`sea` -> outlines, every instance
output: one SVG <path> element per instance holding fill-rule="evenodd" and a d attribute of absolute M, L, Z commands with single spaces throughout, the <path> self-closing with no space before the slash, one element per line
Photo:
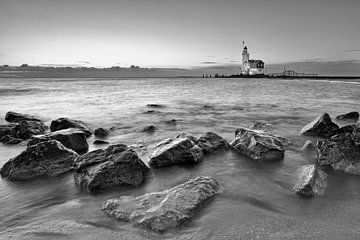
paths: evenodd
<path fill-rule="evenodd" d="M 55 118 L 64 117 L 81 120 L 94 129 L 101 127 L 113 130 L 106 140 L 111 144 L 123 143 L 133 147 L 143 161 L 147 163 L 154 146 L 162 140 L 186 132 L 198 137 L 207 132 L 214 132 L 231 142 L 238 127 L 248 127 L 258 122 L 265 123 L 269 132 L 289 139 L 292 145 L 286 146 L 285 156 L 282 161 L 267 163 L 258 163 L 234 151 L 220 152 L 209 155 L 200 163 L 190 166 L 173 166 L 152 170 L 146 181 L 139 187 L 122 186 L 90 193 L 75 186 L 72 173 L 51 178 L 22 182 L 0 180 L 0 239 L 189 239 L 360 239 L 360 176 L 347 175 L 328 169 L 328 185 L 323 195 L 312 198 L 303 198 L 291 191 L 296 179 L 296 172 L 299 167 L 316 162 L 315 153 L 302 151 L 303 143 L 309 139 L 316 143 L 317 139 L 299 135 L 301 128 L 322 113 L 327 111 L 334 120 L 337 115 L 360 110 L 360 80 L 313 80 L 204 78 L 91 78 L 67 79 L 51 78 L 0 78 L 0 124 L 6 124 L 4 118 L 7 111 L 14 111 L 38 116 L 49 125 Z M 222 192 L 195 214 L 194 218 L 180 227 L 161 234 L 134 227 L 130 223 L 120 222 L 106 216 L 101 210 L 101 205 L 108 199 L 126 195 L 138 195 L 170 188 L 198 176 L 211 176 L 218 180 L 222 187 Z M 0 145 L 0 166 L 26 149 L 26 142 L 18 145 Z M 108 145 L 97 146 L 93 144 L 95 137 L 91 136 L 88 140 L 91 151 Z M 149 124 L 156 127 L 154 133 L 142 132 Z M 341 127 L 351 122 L 337 122 Z M 160 104 L 156 109 L 148 104 Z"/>

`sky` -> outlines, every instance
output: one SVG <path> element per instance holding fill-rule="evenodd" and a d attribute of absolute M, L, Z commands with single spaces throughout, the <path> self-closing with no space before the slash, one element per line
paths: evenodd
<path fill-rule="evenodd" d="M 217 64 L 228 65 L 241 64 L 242 41 L 246 42 L 252 59 L 261 59 L 267 64 L 275 64 L 293 62 L 360 61 L 360 0 L 194 0 L 0 0 L 0 64 L 18 65 L 24 63 L 35 65 L 48 64 L 65 64 L 101 67 L 138 65 L 144 67 L 184 67 L 205 66 Z"/>

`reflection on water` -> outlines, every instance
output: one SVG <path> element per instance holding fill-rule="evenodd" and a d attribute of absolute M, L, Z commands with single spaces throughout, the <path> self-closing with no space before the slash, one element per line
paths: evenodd
<path fill-rule="evenodd" d="M 284 136 L 293 143 L 286 148 L 285 160 L 269 164 L 258 164 L 235 152 L 225 152 L 212 155 L 199 164 L 192 166 L 176 166 L 153 170 L 146 182 L 138 188 L 120 187 L 89 194 L 75 187 L 71 173 L 55 178 L 22 183 L 0 180 L 0 232 L 3 237 L 11 236 L 15 239 L 80 239 L 139 239 L 143 238 L 206 239 L 315 239 L 360 239 L 359 227 L 360 217 L 359 184 L 360 178 L 329 171 L 329 183 L 324 196 L 311 199 L 302 199 L 291 192 L 295 171 L 300 166 L 314 161 L 314 155 L 302 153 L 300 149 L 307 138 L 298 135 L 300 128 L 320 113 L 326 111 L 332 116 L 359 109 L 360 84 L 339 82 L 259 79 L 57 79 L 0 79 L 0 117 L 10 110 L 33 114 L 45 119 L 48 125 L 53 118 L 70 117 L 84 121 L 94 128 L 102 127 L 115 129 L 106 141 L 137 146 L 136 150 L 145 162 L 154 145 L 165 138 L 174 136 L 181 132 L 188 132 L 198 136 L 207 131 L 216 132 L 230 141 L 234 138 L 234 132 L 237 127 L 250 125 L 258 121 L 271 124 L 271 132 Z M 129 224 L 117 222 L 105 216 L 99 208 L 104 200 L 124 195 L 136 195 L 171 187 L 199 175 L 213 176 L 223 185 L 223 192 L 201 211 L 193 220 L 179 229 L 160 235 L 133 227 Z M 8 146 L 0 145 L 0 165 L 22 151 L 26 146 Z M 154 134 L 142 133 L 142 128 L 152 124 L 157 128 Z M 165 108 L 152 108 L 145 105 L 151 103 L 163 104 Z M 88 138 L 91 150 L 97 148 L 92 143 L 95 137 Z M 170 125 L 166 122 L 173 119 L 177 120 Z"/>

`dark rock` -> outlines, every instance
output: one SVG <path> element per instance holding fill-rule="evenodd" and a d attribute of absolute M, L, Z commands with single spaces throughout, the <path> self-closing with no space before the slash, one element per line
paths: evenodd
<path fill-rule="evenodd" d="M 93 144 L 98 145 L 105 144 L 109 144 L 109 142 L 101 140 L 95 140 L 93 143 Z"/>
<path fill-rule="evenodd" d="M 166 106 L 159 104 L 148 104 L 145 106 L 152 108 L 163 108 Z"/>
<path fill-rule="evenodd" d="M 86 124 L 81 121 L 67 118 L 61 118 L 54 120 L 51 122 L 50 129 L 52 132 L 64 129 L 73 128 L 77 128 L 82 131 L 84 132 L 87 137 L 91 136 L 93 132 Z"/>
<path fill-rule="evenodd" d="M 107 188 L 117 185 L 124 185 L 124 184 L 136 186 L 140 185 L 146 178 L 149 169 L 138 156 L 135 151 L 122 144 L 113 145 L 105 149 L 99 149 L 88 153 L 81 156 L 76 159 L 75 164 L 77 170 L 75 174 L 74 173 L 75 184 L 85 188 L 90 191 Z"/>
<path fill-rule="evenodd" d="M 109 135 L 110 131 L 106 129 L 102 128 L 97 128 L 94 132 L 94 134 L 96 137 L 103 138 Z"/>
<path fill-rule="evenodd" d="M 21 140 L 23 139 L 13 138 L 12 136 L 8 135 L 5 135 L 0 137 L 0 142 L 4 143 L 5 144 L 11 145 L 13 144 L 17 144 L 23 141 Z"/>
<path fill-rule="evenodd" d="M 191 139 L 195 137 L 188 137 L 183 134 L 174 139 L 166 139 L 158 144 L 150 156 L 149 166 L 156 168 L 161 167 L 178 164 L 195 163 L 201 161 L 203 157 L 203 152 L 201 148 L 194 143 Z"/>
<path fill-rule="evenodd" d="M 11 134 L 14 138 L 17 138 L 25 140 L 28 139 L 34 135 L 37 135 L 42 134 L 45 132 L 47 128 L 43 122 L 39 121 L 21 121 L 16 127 L 12 129 Z"/>
<path fill-rule="evenodd" d="M 147 126 L 142 129 L 142 132 L 151 133 L 155 132 L 155 128 L 156 130 L 155 126 L 151 125 Z"/>
<path fill-rule="evenodd" d="M 176 138 L 186 138 L 190 140 L 191 140 L 195 145 L 197 141 L 196 137 L 193 136 L 193 135 L 186 133 L 182 133 L 178 135 L 177 134 Z"/>
<path fill-rule="evenodd" d="M 33 116 L 27 114 L 23 114 L 10 111 L 6 113 L 5 120 L 9 122 L 14 122 L 18 123 L 25 120 L 28 121 L 41 121 L 41 120 Z"/>
<path fill-rule="evenodd" d="M 303 151 L 311 151 L 315 149 L 315 147 L 314 143 L 310 140 L 306 140 L 302 148 Z"/>
<path fill-rule="evenodd" d="M 177 125 L 177 121 L 174 119 L 164 122 L 168 125 L 176 126 Z"/>
<path fill-rule="evenodd" d="M 143 113 L 148 114 L 156 114 L 160 113 L 160 111 L 150 110 L 147 111 Z"/>
<path fill-rule="evenodd" d="M 238 128 L 236 131 L 236 135 L 235 139 L 231 142 L 231 146 L 238 151 L 254 160 L 262 162 L 279 160 L 283 159 L 285 151 L 283 147 L 283 139 L 278 137 L 262 131 L 252 130 L 244 128 Z"/>
<path fill-rule="evenodd" d="M 103 204 L 102 209 L 106 214 L 120 221 L 129 222 L 136 226 L 142 227 L 157 232 L 164 232 L 170 229 L 176 228 L 185 222 L 189 221 L 199 210 L 203 206 L 215 197 L 220 191 L 220 185 L 216 180 L 210 177 L 201 176 L 169 189 L 160 192 L 150 193 L 138 196 L 122 196 L 118 199 L 109 199 Z"/>
<path fill-rule="evenodd" d="M 41 177 L 53 177 L 67 172 L 73 169 L 74 160 L 78 155 L 72 150 L 65 147 L 59 142 L 55 140 L 51 140 L 46 142 L 42 142 L 36 145 L 31 146 L 17 156 L 11 159 L 1 168 L 0 173 L 2 177 L 12 181 L 22 181 L 34 179 Z"/>
<path fill-rule="evenodd" d="M 316 136 L 325 138 L 329 138 L 337 133 L 337 132 L 339 128 L 335 123 L 333 123 L 330 117 L 327 113 L 324 113 L 318 117 L 310 123 L 303 127 L 300 133 L 300 134 L 308 136 Z"/>
<path fill-rule="evenodd" d="M 206 134 L 200 137 L 197 141 L 197 145 L 201 148 L 203 149 L 204 153 L 209 153 L 214 152 L 220 150 L 227 150 L 231 148 L 230 144 L 224 139 L 218 135 L 212 132 L 207 132 Z"/>
<path fill-rule="evenodd" d="M 356 126 L 355 124 L 353 125 L 347 125 L 340 128 L 339 129 L 337 132 L 337 134 L 346 133 L 352 133 L 354 130 Z"/>
<path fill-rule="evenodd" d="M 337 116 L 336 119 L 339 120 L 352 120 L 357 121 L 359 118 L 359 113 L 354 111 L 355 112 L 351 112 L 341 115 Z"/>
<path fill-rule="evenodd" d="M 0 125 L 0 137 L 2 136 L 11 135 L 13 129 L 15 128 L 17 124 L 11 124 L 7 125 Z"/>
<path fill-rule="evenodd" d="M 248 128 L 252 130 L 257 130 L 270 131 L 273 126 L 273 125 L 268 123 L 262 122 L 256 122 L 251 126 Z"/>
<path fill-rule="evenodd" d="M 298 171 L 298 179 L 293 189 L 294 191 L 300 195 L 307 197 L 311 197 L 315 195 L 322 195 L 324 192 L 327 185 L 327 174 L 322 170 L 321 170 L 319 166 L 314 164 L 310 164 L 312 165 L 306 165 L 301 167 Z"/>
<path fill-rule="evenodd" d="M 40 143 L 38 142 L 42 142 L 52 140 L 56 140 L 60 142 L 66 147 L 71 149 L 79 153 L 83 152 L 88 150 L 88 145 L 85 134 L 84 132 L 76 128 L 68 128 L 70 129 L 65 129 L 53 132 L 52 132 L 42 135 L 33 136 L 28 143 L 28 146 L 34 145 Z"/>
<path fill-rule="evenodd" d="M 356 127 L 352 133 L 342 133 L 334 136 L 330 139 L 327 139 L 319 141 L 316 146 L 317 154 L 317 161 L 319 165 L 325 165 L 330 166 L 334 169 L 349 174 L 360 175 L 360 134 L 359 127 Z"/>

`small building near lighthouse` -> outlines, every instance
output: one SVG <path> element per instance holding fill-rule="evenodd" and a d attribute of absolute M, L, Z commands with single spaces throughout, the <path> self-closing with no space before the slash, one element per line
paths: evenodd
<path fill-rule="evenodd" d="M 242 54 L 242 64 L 241 71 L 242 75 L 263 75 L 264 73 L 264 63 L 262 60 L 258 60 L 250 59 L 250 54 L 246 46 L 244 46 Z"/>

